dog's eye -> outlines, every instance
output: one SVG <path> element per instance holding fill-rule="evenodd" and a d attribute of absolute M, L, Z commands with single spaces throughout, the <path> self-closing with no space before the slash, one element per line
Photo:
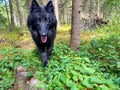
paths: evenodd
<path fill-rule="evenodd" d="M 43 18 L 46 20 L 44 21 L 47 21 L 47 17 Z"/>
<path fill-rule="evenodd" d="M 39 16 L 39 21 L 41 21 L 41 18 Z"/>
<path fill-rule="evenodd" d="M 54 27 L 50 26 L 49 25 L 49 29 L 52 29 Z"/>

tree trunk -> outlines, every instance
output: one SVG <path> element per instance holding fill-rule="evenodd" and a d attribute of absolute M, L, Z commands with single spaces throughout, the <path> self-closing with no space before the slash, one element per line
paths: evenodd
<path fill-rule="evenodd" d="M 67 24 L 69 24 L 69 4 L 68 6 L 69 2 L 67 5 L 67 9 L 66 7 L 67 11 L 67 18 L 66 16 L 67 20 Z"/>
<path fill-rule="evenodd" d="M 28 13 L 30 9 L 30 6 L 31 0 L 26 0 L 25 5 L 27 7 Z"/>
<path fill-rule="evenodd" d="M 9 0 L 10 13 L 11 20 L 10 27 L 10 31 L 14 31 L 14 16 L 13 9 L 12 0 Z"/>
<path fill-rule="evenodd" d="M 46 4 L 46 0 L 42 0 L 43 5 L 45 5 Z"/>
<path fill-rule="evenodd" d="M 91 29 L 93 28 L 91 27 L 93 24 L 93 19 L 92 21 L 93 17 L 93 9 L 94 3 L 93 5 L 93 0 L 90 0 L 90 4 L 89 11 L 90 19 L 89 17 L 90 21 L 89 26 L 87 26 Z"/>
<path fill-rule="evenodd" d="M 97 11 L 97 15 L 99 18 L 100 14 L 100 1 L 98 0 Z"/>
<path fill-rule="evenodd" d="M 5 0 L 5 4 L 6 12 L 8 21 L 8 25 L 10 28 L 10 22 L 8 9 L 7 5 L 7 1 Z"/>
<path fill-rule="evenodd" d="M 23 22 L 22 14 L 20 9 L 20 5 L 18 4 L 20 4 L 20 0 L 16 0 L 16 5 L 18 14 L 19 22 L 19 27 L 22 27 L 22 20 Z"/>
<path fill-rule="evenodd" d="M 71 36 L 70 45 L 72 50 L 77 50 L 80 44 L 80 28 L 81 30 L 80 25 L 81 21 L 80 20 L 80 15 L 82 8 L 82 0 L 72 0 L 72 25 Z"/>
<path fill-rule="evenodd" d="M 59 13 L 58 4 L 58 0 L 54 0 L 55 12 L 56 17 L 57 21 L 57 27 L 60 27 L 59 17 Z"/>

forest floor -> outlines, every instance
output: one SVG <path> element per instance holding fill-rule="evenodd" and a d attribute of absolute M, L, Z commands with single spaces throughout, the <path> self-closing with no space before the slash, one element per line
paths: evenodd
<path fill-rule="evenodd" d="M 10 47 L 12 46 L 15 47 L 19 47 L 17 48 L 21 47 L 25 50 L 30 50 L 35 48 L 35 46 L 31 36 L 29 30 L 25 28 L 24 30 L 14 31 L 15 32 L 10 32 L 7 30 L 0 30 L 1 35 L 0 38 L 0 42 L 1 48 L 7 47 L 11 46 Z M 63 38 L 67 40 L 71 39 L 70 38 L 70 36 L 69 29 L 70 31 L 70 26 L 63 26 L 59 28 L 58 31 L 57 36 L 55 42 L 59 42 L 61 41 L 58 41 L 62 39 L 63 41 Z"/>
<path fill-rule="evenodd" d="M 9 47 L 15 47 L 20 48 L 20 47 L 24 49 L 25 50 L 30 50 L 35 48 L 35 45 L 30 34 L 29 30 L 25 28 L 25 29 L 12 32 L 10 32 L 7 30 L 0 30 L 1 35 L 0 38 L 0 47 L 2 48 L 11 46 Z M 70 33 L 71 27 L 68 25 L 64 26 L 62 26 L 58 28 L 57 33 L 56 40 L 55 38 L 55 43 L 64 43 L 69 44 L 70 40 Z M 80 38 L 82 42 L 83 41 L 85 43 L 87 43 L 93 39 L 94 38 L 98 38 L 102 36 L 106 36 L 104 34 L 100 34 L 100 36 L 97 32 L 91 31 L 87 31 L 85 32 L 81 32 Z"/>
<path fill-rule="evenodd" d="M 115 25 L 110 25 L 104 26 L 100 28 L 96 28 L 95 30 L 91 30 L 81 31 L 80 38 L 80 42 L 79 51 L 74 51 L 70 50 L 70 31 L 71 27 L 67 25 L 65 26 L 61 26 L 57 31 L 57 36 L 55 41 L 55 45 L 53 50 L 53 54 L 49 63 L 45 69 L 44 70 L 41 66 L 41 62 L 39 58 L 33 41 L 31 37 L 30 32 L 26 28 L 22 30 L 15 30 L 14 32 L 10 32 L 7 30 L 0 30 L 0 66 L 1 66 L 0 71 L 0 90 L 9 90 L 9 88 L 13 88 L 15 78 L 12 78 L 15 76 L 15 72 L 13 72 L 17 69 L 15 68 L 21 65 L 25 67 L 26 70 L 27 68 L 28 74 L 26 75 L 30 76 L 35 73 L 35 78 L 40 80 L 41 82 L 37 87 L 39 88 L 46 87 L 47 90 L 54 90 L 52 89 L 59 90 L 120 90 L 120 34 L 119 30 L 120 30 L 119 24 L 113 24 Z"/>

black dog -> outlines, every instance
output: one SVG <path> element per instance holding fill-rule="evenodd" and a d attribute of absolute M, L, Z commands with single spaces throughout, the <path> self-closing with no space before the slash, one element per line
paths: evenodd
<path fill-rule="evenodd" d="M 55 16 L 53 2 L 51 1 L 49 1 L 47 5 L 43 7 L 40 7 L 36 0 L 32 0 L 32 3 L 30 9 L 30 13 L 27 20 L 27 25 L 31 33 L 31 35 L 39 51 L 42 61 L 43 68 L 44 67 L 48 64 L 48 60 L 51 55 L 54 44 L 55 36 L 56 38 L 56 33 L 57 21 Z"/>

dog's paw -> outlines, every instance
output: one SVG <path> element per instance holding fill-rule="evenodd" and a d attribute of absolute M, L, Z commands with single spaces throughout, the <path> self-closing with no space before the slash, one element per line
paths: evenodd
<path fill-rule="evenodd" d="M 49 61 L 44 61 L 42 64 L 43 68 L 45 68 L 47 66 L 48 62 Z"/>

